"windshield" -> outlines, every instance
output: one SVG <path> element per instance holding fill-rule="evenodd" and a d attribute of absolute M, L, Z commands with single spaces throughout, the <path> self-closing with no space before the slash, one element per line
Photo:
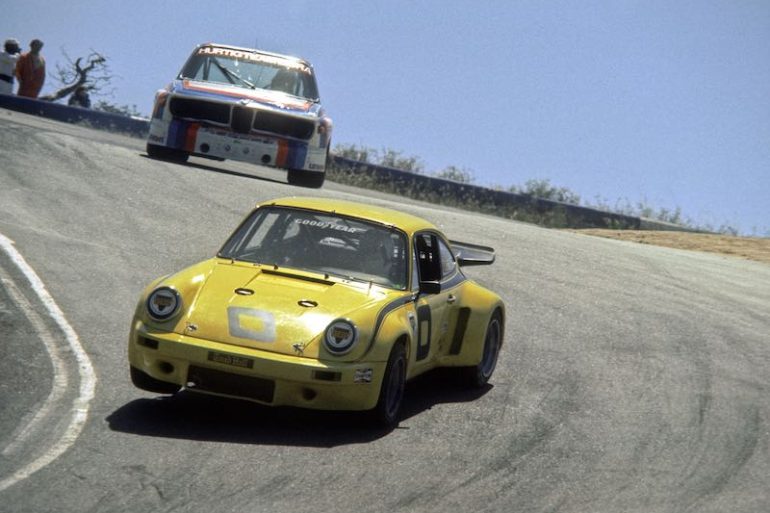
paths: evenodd
<path fill-rule="evenodd" d="M 401 231 L 376 224 L 336 215 L 283 207 L 263 207 L 255 211 L 239 228 L 223 247 L 217 256 L 242 261 L 308 270 L 355 280 L 364 281 L 403 291 L 407 285 L 406 237 Z"/>
<path fill-rule="evenodd" d="M 195 50 L 180 73 L 180 78 L 185 78 L 202 81 L 228 84 L 253 89 L 265 89 L 277 91 L 294 96 L 318 101 L 318 93 L 312 69 L 301 61 L 268 54 L 214 47 L 203 47 Z"/>

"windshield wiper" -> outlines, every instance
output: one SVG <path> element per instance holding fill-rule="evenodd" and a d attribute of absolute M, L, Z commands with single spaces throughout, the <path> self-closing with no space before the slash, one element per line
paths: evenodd
<path fill-rule="evenodd" d="M 323 273 L 328 276 L 333 276 L 344 280 L 353 281 L 357 282 L 370 284 L 374 283 L 372 280 L 361 278 L 347 274 L 337 272 L 329 271 L 318 271 Z"/>
<path fill-rule="evenodd" d="M 328 274 L 325 274 L 323 279 L 292 272 L 292 268 L 280 268 L 276 265 L 273 269 L 264 268 L 260 271 L 264 274 L 279 276 L 307 281 L 332 286 L 334 282 L 328 280 Z M 316 271 L 305 271 L 307 272 L 316 273 Z M 297 270 L 304 271 L 301 268 Z"/>
<path fill-rule="evenodd" d="M 228 68 L 222 64 L 215 58 L 211 60 L 225 75 L 231 79 L 231 84 L 233 78 L 253 89 L 256 89 L 256 85 L 247 80 L 243 78 L 237 73 Z"/>

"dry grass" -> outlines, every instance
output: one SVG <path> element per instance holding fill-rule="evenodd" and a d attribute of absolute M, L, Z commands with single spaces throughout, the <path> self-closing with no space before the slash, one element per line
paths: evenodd
<path fill-rule="evenodd" d="M 757 261 L 770 264 L 770 238 L 761 238 L 739 237 L 716 234 L 706 234 L 668 231 L 625 231 L 601 229 L 584 229 L 580 230 L 569 230 L 574 232 L 589 235 L 681 249 L 719 253 Z"/>

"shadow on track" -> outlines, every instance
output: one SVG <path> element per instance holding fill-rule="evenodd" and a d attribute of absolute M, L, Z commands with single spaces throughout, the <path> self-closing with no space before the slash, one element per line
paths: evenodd
<path fill-rule="evenodd" d="M 362 413 L 318 411 L 284 407 L 268 407 L 245 401 L 210 396 L 184 391 L 173 396 L 137 399 L 119 408 L 106 418 L 111 430 L 147 436 L 245 444 L 326 447 L 370 442 L 387 435 L 391 430 L 371 425 Z M 478 399 L 491 390 L 492 386 L 471 390 L 460 384 L 443 370 L 437 370 L 420 377 L 408 384 L 402 412 L 401 423 L 439 404 L 468 402 Z M 395 429 L 409 429 L 401 425 Z"/>
<path fill-rule="evenodd" d="M 281 184 L 286 184 L 286 181 L 277 179 L 270 178 L 253 174 L 245 173 L 194 162 L 175 162 L 151 157 L 144 153 L 140 153 L 139 156 L 146 159 L 166 163 L 179 165 L 185 167 L 235 176 L 249 178 Z"/>

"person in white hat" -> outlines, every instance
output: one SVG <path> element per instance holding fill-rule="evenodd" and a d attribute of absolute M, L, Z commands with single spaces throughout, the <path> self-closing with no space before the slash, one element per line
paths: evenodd
<path fill-rule="evenodd" d="M 13 94 L 14 78 L 15 74 L 16 64 L 19 58 L 20 49 L 18 41 L 14 39 L 7 39 L 4 44 L 4 49 L 0 54 L 0 94 Z"/>

